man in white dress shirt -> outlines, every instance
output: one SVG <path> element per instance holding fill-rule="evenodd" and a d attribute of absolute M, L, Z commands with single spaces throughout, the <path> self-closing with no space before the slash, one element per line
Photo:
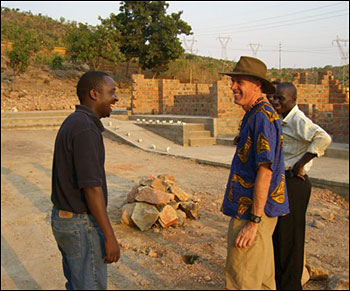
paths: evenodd
<path fill-rule="evenodd" d="M 290 213 L 279 218 L 274 233 L 275 274 L 277 290 L 302 290 L 301 281 L 303 269 L 305 230 L 305 216 L 311 193 L 311 184 L 307 175 L 312 165 L 313 158 L 322 156 L 331 142 L 331 137 L 319 126 L 313 123 L 298 107 L 296 103 L 297 99 L 297 88 L 291 83 L 285 82 L 277 85 L 277 89 L 272 102 L 276 110 L 283 118 L 282 123 L 282 127 L 284 139 L 283 144 L 284 159 L 286 175 Z"/>

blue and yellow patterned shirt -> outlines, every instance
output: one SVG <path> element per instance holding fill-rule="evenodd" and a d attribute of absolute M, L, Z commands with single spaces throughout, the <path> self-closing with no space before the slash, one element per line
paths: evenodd
<path fill-rule="evenodd" d="M 289 209 L 285 179 L 284 160 L 283 152 L 282 148 L 283 144 L 283 137 L 281 125 L 278 115 L 272 106 L 268 102 L 264 101 L 255 106 L 244 115 L 241 127 L 239 143 L 231 165 L 231 169 L 223 203 L 223 214 L 241 219 L 247 219 L 250 212 L 253 201 L 254 186 L 259 165 L 266 163 L 271 163 L 272 177 L 267 200 L 264 211 L 267 216 L 272 217 L 280 216 L 289 213 Z"/>

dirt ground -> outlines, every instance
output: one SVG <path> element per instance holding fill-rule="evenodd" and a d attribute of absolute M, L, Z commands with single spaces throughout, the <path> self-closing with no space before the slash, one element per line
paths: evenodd
<path fill-rule="evenodd" d="M 153 154 L 105 139 L 107 180 L 109 192 L 109 205 L 108 210 L 114 230 L 121 246 L 121 258 L 119 262 L 108 267 L 108 288 L 114 290 L 145 290 L 149 289 L 166 290 L 215 290 L 224 289 L 224 279 L 223 272 L 226 254 L 226 233 L 229 219 L 219 212 L 229 170 L 222 168 L 202 165 L 186 160 Z M 51 231 L 50 220 L 51 200 L 50 202 L 52 156 L 56 130 L 2 131 L 1 137 L 1 289 L 51 290 L 56 289 L 64 289 L 65 279 L 62 272 L 61 258 Z M 144 232 L 120 224 L 121 207 L 133 185 L 137 183 L 141 177 L 150 174 L 158 175 L 166 173 L 172 174 L 177 180 L 177 184 L 188 193 L 200 200 L 200 218 L 196 220 L 188 220 L 183 227 L 160 230 L 156 228 Z M 349 275 L 349 203 L 331 191 L 314 188 L 308 210 L 307 221 L 306 246 L 308 258 L 317 258 L 331 275 Z M 304 288 L 310 290 L 325 290 L 327 281 L 309 281 Z M 320 213 L 334 213 L 335 218 L 331 220 L 321 219 Z M 192 264 L 186 264 L 186 256 L 199 256 Z M 310 226 L 314 220 L 323 223 L 323 229 Z"/>

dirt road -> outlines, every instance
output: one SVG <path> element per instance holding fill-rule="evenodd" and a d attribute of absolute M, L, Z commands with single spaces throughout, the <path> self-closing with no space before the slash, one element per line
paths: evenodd
<path fill-rule="evenodd" d="M 122 255 L 118 264 L 110 265 L 108 271 L 108 287 L 113 290 L 126 289 L 184 289 L 191 290 L 210 289 L 215 290 L 224 289 L 223 271 L 226 253 L 226 234 L 228 218 L 222 215 L 219 210 L 229 170 L 215 167 L 196 164 L 190 161 L 147 153 L 140 150 L 105 139 L 107 180 L 109 192 L 109 204 L 108 211 L 116 234 L 121 244 Z M 50 221 L 51 202 L 50 201 L 52 156 L 56 130 L 30 131 L 1 131 L 1 289 L 64 289 L 65 280 L 62 271 L 60 255 L 51 232 Z M 188 221 L 183 228 L 154 229 L 144 232 L 120 224 L 121 207 L 132 186 L 138 182 L 141 177 L 150 174 L 158 175 L 166 173 L 172 174 L 177 180 L 177 184 L 190 194 L 200 200 L 200 220 Z M 325 268 L 332 274 L 349 274 L 349 222 L 348 203 L 330 191 L 314 188 L 309 208 L 307 234 L 307 254 L 320 260 Z M 304 289 L 325 289 L 327 283 L 310 281 Z M 323 220 L 316 211 L 332 211 L 336 217 L 332 220 Z M 324 226 L 321 230 L 308 225 L 315 220 L 321 220 Z M 199 256 L 193 264 L 186 264 L 186 256 Z"/>

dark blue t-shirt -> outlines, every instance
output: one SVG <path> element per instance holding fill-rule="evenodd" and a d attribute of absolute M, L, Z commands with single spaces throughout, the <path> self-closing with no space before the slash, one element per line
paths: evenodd
<path fill-rule="evenodd" d="M 270 103 L 264 101 L 258 104 L 245 114 L 242 123 L 239 141 L 236 152 L 231 165 L 231 169 L 223 203 L 223 214 L 241 219 L 247 219 L 252 205 L 255 182 L 259 165 L 266 163 L 271 163 L 272 176 L 266 204 L 264 211 L 267 216 L 274 217 L 289 213 L 289 209 L 285 179 L 284 161 L 284 157 L 282 148 L 283 144 L 283 137 L 281 125 L 278 115 Z"/>
<path fill-rule="evenodd" d="M 89 212 L 87 205 L 83 188 L 101 186 L 107 206 L 107 186 L 104 166 L 105 160 L 105 152 L 102 134 L 104 128 L 100 120 L 92 110 L 86 106 L 82 105 L 76 105 L 76 111 L 66 118 L 58 132 L 55 143 L 52 176 L 52 192 L 51 199 L 54 205 L 59 209 L 69 211 L 76 213 Z"/>

